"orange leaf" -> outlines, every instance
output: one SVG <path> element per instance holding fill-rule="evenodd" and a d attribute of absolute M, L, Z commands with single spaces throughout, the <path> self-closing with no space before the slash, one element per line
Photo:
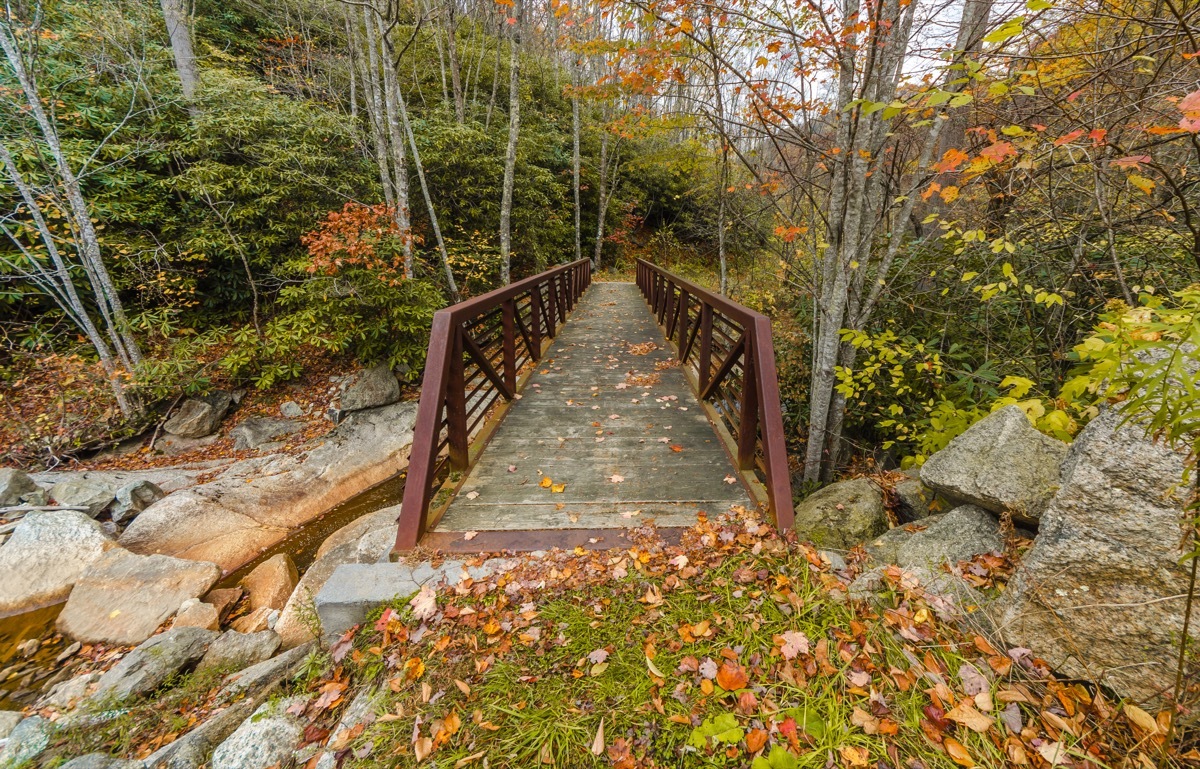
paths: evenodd
<path fill-rule="evenodd" d="M 955 739 L 950 737 L 946 737 L 943 742 L 943 746 L 950 757 L 954 762 L 961 766 L 970 768 L 976 766 L 976 764 L 965 747 Z"/>
<path fill-rule="evenodd" d="M 753 754 L 761 750 L 766 744 L 768 737 L 768 733 L 762 729 L 752 729 L 745 737 L 748 752 Z"/>
<path fill-rule="evenodd" d="M 719 668 L 716 679 L 718 684 L 726 691 L 732 691 L 743 688 L 748 684 L 748 678 L 746 672 L 742 666 L 730 660 L 726 660 Z"/>

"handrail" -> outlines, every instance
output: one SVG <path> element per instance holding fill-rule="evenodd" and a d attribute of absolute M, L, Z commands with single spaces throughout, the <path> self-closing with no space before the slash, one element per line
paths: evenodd
<path fill-rule="evenodd" d="M 779 530 L 790 529 L 794 520 L 790 479 L 770 321 L 767 317 L 643 260 L 637 259 L 636 282 L 668 339 L 675 344 L 679 361 L 688 368 L 693 385 L 702 404 L 708 407 L 729 436 L 730 450 L 740 471 L 759 471 L 764 482 L 770 511 Z"/>
<path fill-rule="evenodd" d="M 451 471 L 466 471 L 470 465 L 468 447 L 470 435 L 483 424 L 492 406 L 501 397 L 510 402 L 516 395 L 518 371 L 528 363 L 537 361 L 591 281 L 591 261 L 582 258 L 440 310 L 434 314 L 395 546 L 396 550 L 412 549 L 424 534 L 434 487 Z"/>

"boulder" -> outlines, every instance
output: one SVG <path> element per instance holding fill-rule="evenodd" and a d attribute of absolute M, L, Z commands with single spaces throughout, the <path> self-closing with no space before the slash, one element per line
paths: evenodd
<path fill-rule="evenodd" d="M 33 511 L 25 514 L 9 538 L 0 549 L 0 599 L 0 615 L 22 612 L 61 601 L 66 598 L 79 576 L 108 550 L 116 547 L 99 523 L 82 513 L 73 511 Z"/>
<path fill-rule="evenodd" d="M 282 609 L 299 581 L 299 573 L 290 556 L 285 553 L 278 553 L 257 566 L 241 581 L 241 585 L 248 593 L 251 610 L 265 607 L 272 609 Z"/>
<path fill-rule="evenodd" d="M 222 588 L 214 589 L 204 596 L 204 601 L 212 605 L 216 608 L 220 622 L 224 622 L 230 612 L 241 598 L 244 592 L 239 586 L 232 588 Z"/>
<path fill-rule="evenodd" d="M 240 670 L 268 659 L 280 648 L 280 637 L 274 631 L 268 630 L 246 634 L 230 630 L 222 634 L 212 644 L 203 658 L 197 666 L 196 671 L 201 672 L 209 670 Z"/>
<path fill-rule="evenodd" d="M 936 496 L 935 492 L 920 481 L 919 477 L 909 477 L 897 483 L 893 488 L 898 516 L 902 521 L 915 521 L 928 517 L 931 513 L 931 506 Z"/>
<path fill-rule="evenodd" d="M 343 413 L 392 404 L 399 400 L 401 392 L 397 378 L 387 364 L 381 364 L 352 374 L 342 384 L 337 406 Z"/>
<path fill-rule="evenodd" d="M 216 607 L 211 604 L 202 602 L 195 598 L 191 598 L 184 601 L 181 605 L 172 624 L 172 627 L 198 627 L 213 630 L 219 630 L 220 622 L 219 612 Z"/>
<path fill-rule="evenodd" d="M 41 490 L 35 481 L 27 474 L 20 470 L 12 468 L 0 468 L 0 506 L 13 506 L 29 502 L 30 497 L 38 494 Z"/>
<path fill-rule="evenodd" d="M 11 733 L 24 718 L 21 712 L 4 710 L 0 712 L 0 740 L 7 739 Z"/>
<path fill-rule="evenodd" d="M 1014 405 L 1000 409 L 976 423 L 927 460 L 921 468 L 921 482 L 959 504 L 974 504 L 999 515 L 1007 511 L 1016 522 L 1035 526 L 1059 486 L 1059 470 L 1067 451 L 1067 444 L 1038 432 L 1023 411 Z"/>
<path fill-rule="evenodd" d="M 858 478 L 833 484 L 815 492 L 795 506 L 795 529 L 799 535 L 822 548 L 849 549 L 860 543 L 874 538 L 888 530 L 888 524 L 883 495 L 877 485 L 867 478 Z"/>
<path fill-rule="evenodd" d="M 226 676 L 220 696 L 227 698 L 233 698 L 245 694 L 250 694 L 260 690 L 271 682 L 292 677 L 302 668 L 305 660 L 316 647 L 316 643 L 310 642 L 284 652 L 276 656 Z"/>
<path fill-rule="evenodd" d="M 32 761 L 46 750 L 53 727 L 52 723 L 37 715 L 22 719 L 9 734 L 6 742 L 0 750 L 0 769 L 14 769 Z"/>
<path fill-rule="evenodd" d="M 893 604 L 883 597 L 891 588 L 923 598 L 942 620 L 955 623 L 961 627 L 982 631 L 989 636 L 993 635 L 994 628 L 988 613 L 988 602 L 982 594 L 962 579 L 950 574 L 921 567 L 906 569 L 893 565 L 876 567 L 861 574 L 849 585 L 848 592 L 851 599 L 868 601 L 890 608 Z"/>
<path fill-rule="evenodd" d="M 304 725 L 297 717 L 287 713 L 287 709 L 301 698 L 263 704 L 214 750 L 210 765 L 211 769 L 263 769 L 284 763 L 290 757 L 304 733 Z"/>
<path fill-rule="evenodd" d="M 1045 512 L 1038 535 L 1010 581 L 1002 602 L 1001 620 L 1010 644 L 1031 647 L 1036 655 L 1067 676 L 1101 681 L 1121 694 L 1157 706 L 1173 685 L 1188 583 L 1185 566 L 1179 563 L 1184 500 L 1189 490 L 1182 482 L 1186 455 L 1150 438 L 1137 422 L 1123 422 L 1118 410 L 1105 410 L 1078 434 L 1063 465 L 1062 486 Z M 1200 641 L 1200 623 L 1193 623 L 1193 632 Z"/>
<path fill-rule="evenodd" d="M 303 429 L 303 424 L 291 420 L 262 417 L 256 417 L 244 420 L 230 431 L 230 435 L 234 440 L 234 448 L 240 450 L 256 448 L 284 436 L 298 432 Z"/>
<path fill-rule="evenodd" d="M 964 505 L 945 513 L 892 529 L 867 545 L 868 552 L 877 559 L 886 563 L 894 563 L 907 568 L 923 566 L 935 568 L 946 562 L 953 564 L 973 557 L 979 554 L 1004 551 L 1005 543 L 998 521 L 991 513 L 975 505 Z"/>
<path fill-rule="evenodd" d="M 59 632 L 81 641 L 133 645 L 148 639 L 162 623 L 178 610 L 183 601 L 204 594 L 221 574 L 219 568 L 211 563 L 160 556 L 141 556 L 122 549 L 114 549 L 95 561 L 79 579 L 56 623 Z"/>
<path fill-rule="evenodd" d="M 283 417 L 289 419 L 298 419 L 304 416 L 305 413 L 302 407 L 294 401 L 287 401 L 280 405 L 280 412 Z"/>
<path fill-rule="evenodd" d="M 256 558 L 262 551 L 283 540 L 290 530 L 319 516 L 367 488 L 388 480 L 406 468 L 417 404 L 405 402 L 353 414 L 311 449 L 299 455 L 280 454 L 246 459 L 233 464 L 212 481 L 168 495 L 138 515 L 119 538 L 123 546 L 138 553 L 160 553 L 218 563 L 227 573 Z"/>
<path fill-rule="evenodd" d="M 55 484 L 50 491 L 50 497 L 58 506 L 83 508 L 90 517 L 95 518 L 114 501 L 115 489 L 104 480 L 80 476 Z"/>
<path fill-rule="evenodd" d="M 216 431 L 233 401 L 231 394 L 221 392 L 217 392 L 201 398 L 188 398 L 162 426 L 167 433 L 184 438 L 200 438 L 210 435 Z"/>
<path fill-rule="evenodd" d="M 316 559 L 307 569 L 289 598 L 274 629 L 281 636 L 284 648 L 293 648 L 316 638 L 315 596 L 339 565 L 357 563 L 374 563 L 386 559 L 394 543 L 400 506 L 397 505 L 363 516 L 338 530 L 328 537 L 318 550 Z"/>
<path fill-rule="evenodd" d="M 121 522 L 132 518 L 165 495 L 162 489 L 152 482 L 143 479 L 135 481 L 119 488 L 115 495 L 115 502 L 110 509 L 111 519 L 115 522 Z"/>
<path fill-rule="evenodd" d="M 204 629 L 188 627 L 171 629 L 146 641 L 125 656 L 112 668 L 103 674 L 91 699 L 98 702 L 113 702 L 154 691 L 170 677 L 188 670 L 202 658 L 218 633 Z"/>
<path fill-rule="evenodd" d="M 266 630 L 270 627 L 272 613 L 278 613 L 278 611 L 267 607 L 261 607 L 231 622 L 231 628 L 239 633 L 250 634 Z"/>

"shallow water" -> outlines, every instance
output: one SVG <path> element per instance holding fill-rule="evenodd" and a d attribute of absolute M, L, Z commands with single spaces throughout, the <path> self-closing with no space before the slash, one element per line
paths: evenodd
<path fill-rule="evenodd" d="M 56 657 L 71 643 L 54 632 L 54 624 L 64 605 L 62 603 L 29 612 L 0 618 L 0 710 L 18 710 L 31 705 L 49 680 L 63 680 L 56 673 L 72 662 L 56 663 Z M 359 494 L 293 531 L 287 538 L 219 581 L 217 587 L 233 587 L 257 565 L 278 553 L 285 552 L 290 555 L 301 574 L 311 565 L 321 544 L 334 532 L 362 516 L 401 502 L 406 475 L 402 473 Z M 43 643 L 30 657 L 23 657 L 17 648 L 27 639 L 38 639 Z"/>

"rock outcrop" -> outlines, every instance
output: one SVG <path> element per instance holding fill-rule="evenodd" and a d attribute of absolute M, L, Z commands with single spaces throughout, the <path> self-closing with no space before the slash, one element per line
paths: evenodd
<path fill-rule="evenodd" d="M 882 492 L 876 484 L 864 477 L 832 484 L 815 492 L 795 506 L 795 528 L 801 537 L 823 548 L 849 549 L 862 542 L 878 536 L 889 529 Z"/>
<path fill-rule="evenodd" d="M 1001 625 L 1010 644 L 1028 647 L 1061 673 L 1103 682 L 1122 694 L 1156 705 L 1173 682 L 1187 589 L 1184 566 L 1179 565 L 1184 489 L 1180 487 L 1186 455 L 1148 437 L 1140 425 L 1123 421 L 1119 412 L 1110 409 L 1093 419 L 1075 439 L 1063 465 L 1062 486 L 1043 515 L 1036 542 L 1016 570 L 1002 601 Z M 1196 638 L 1200 640 L 1200 623 L 1194 623 Z"/>
<path fill-rule="evenodd" d="M 88 567 L 116 545 L 99 524 L 83 513 L 72 511 L 34 511 L 26 514 L 0 550 L 0 605 L 0 614 L 21 612 L 62 601 L 71 591 L 73 585 Z"/>
<path fill-rule="evenodd" d="M 132 518 L 152 504 L 165 496 L 164 491 L 150 480 L 140 479 L 127 484 L 118 489 L 115 494 L 115 500 L 110 509 L 110 515 L 113 523 L 119 523 Z"/>
<path fill-rule="evenodd" d="M 57 628 L 65 634 L 80 641 L 111 643 L 126 645 L 138 644 L 150 637 L 161 624 L 177 611 L 185 600 L 203 595 L 220 576 L 219 569 L 213 564 L 158 555 L 150 556 L 137 555 L 122 549 L 113 549 L 94 562 L 81 576 L 57 621 Z"/>
<path fill-rule="evenodd" d="M 973 505 L 963 505 L 941 515 L 932 516 L 916 522 L 894 528 L 866 545 L 868 552 L 877 559 L 886 563 L 894 563 L 907 568 L 918 567 L 936 568 L 947 562 L 954 564 L 983 553 L 1004 551 L 1004 539 L 997 520 L 990 512 Z"/>
<path fill-rule="evenodd" d="M 368 487 L 391 477 L 406 468 L 417 404 L 407 402 L 354 414 L 326 437 L 321 444 L 298 456 L 280 455 L 244 460 L 226 469 L 217 479 L 167 496 L 138 515 L 120 537 L 121 544 L 134 552 L 163 554 L 215 562 L 228 572 L 248 562 L 262 551 L 285 538 L 289 530 L 316 517 Z"/>
<path fill-rule="evenodd" d="M 280 646 L 280 637 L 274 632 L 269 630 L 247 634 L 230 630 L 220 635 L 212 644 L 196 668 L 197 672 L 212 670 L 238 671 L 271 658 Z"/>
<path fill-rule="evenodd" d="M 1036 430 L 1022 410 L 1014 405 L 998 410 L 974 425 L 928 459 L 921 468 L 920 477 L 924 484 L 960 504 L 973 504 L 998 514 L 1010 512 L 1014 521 L 1035 526 L 1059 486 L 1059 469 L 1067 450 L 1067 445 Z"/>

